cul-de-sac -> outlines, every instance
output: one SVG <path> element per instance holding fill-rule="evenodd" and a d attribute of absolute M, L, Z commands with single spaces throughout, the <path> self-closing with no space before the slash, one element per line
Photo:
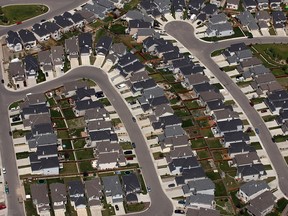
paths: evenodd
<path fill-rule="evenodd" d="M 114 215 L 149 216 L 267 216 L 288 216 L 288 0 L 59 0 L 1 0 L 0 8 L 0 216 L 110 216 Z"/>

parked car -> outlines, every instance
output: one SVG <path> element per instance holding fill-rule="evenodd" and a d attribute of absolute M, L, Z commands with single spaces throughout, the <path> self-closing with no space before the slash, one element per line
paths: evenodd
<path fill-rule="evenodd" d="M 6 174 L 6 168 L 3 167 L 2 170 L 3 174 Z"/>
<path fill-rule="evenodd" d="M 151 192 L 151 188 L 147 186 L 147 191 L 150 192 Z"/>
<path fill-rule="evenodd" d="M 4 79 L 1 80 L 2 84 L 4 84 Z"/>
<path fill-rule="evenodd" d="M 127 157 L 126 160 L 133 160 L 133 157 Z"/>
<path fill-rule="evenodd" d="M 183 210 L 178 210 L 180 209 L 176 210 L 175 209 L 174 213 L 179 214 L 185 214 L 185 211 Z"/>
<path fill-rule="evenodd" d="M 260 129 L 256 128 L 255 129 L 256 134 L 259 134 L 259 130 Z"/>
<path fill-rule="evenodd" d="M 132 117 L 133 122 L 136 122 L 136 118 L 134 117 Z"/>
<path fill-rule="evenodd" d="M 271 142 L 275 142 L 275 138 L 273 136 L 271 140 L 273 141 Z"/>
<path fill-rule="evenodd" d="M 261 113 L 266 113 L 267 111 L 268 110 L 265 109 L 261 110 Z"/>
<path fill-rule="evenodd" d="M 11 130 L 10 132 L 9 130 L 9 135 L 12 136 L 13 135 Z"/>
<path fill-rule="evenodd" d="M 186 203 L 186 201 L 184 200 L 180 200 L 179 199 L 178 204 L 182 204 L 185 205 Z"/>
<path fill-rule="evenodd" d="M 116 211 L 119 211 L 119 207 L 120 206 L 116 205 L 115 206 Z"/>
<path fill-rule="evenodd" d="M 132 154 L 132 151 L 130 150 L 128 150 L 123 152 L 125 153 L 123 154 L 127 155 Z"/>
<path fill-rule="evenodd" d="M 132 147 L 135 148 L 136 148 L 136 145 L 133 141 L 132 143 Z"/>
<path fill-rule="evenodd" d="M 168 187 L 169 188 L 175 187 L 175 184 L 173 183 L 171 184 L 169 184 Z"/>

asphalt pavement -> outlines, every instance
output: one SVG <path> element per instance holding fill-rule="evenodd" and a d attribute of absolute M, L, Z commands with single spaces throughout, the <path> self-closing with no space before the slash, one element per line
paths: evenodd
<path fill-rule="evenodd" d="M 76 79 L 80 79 L 84 77 L 95 81 L 103 91 L 107 98 L 108 98 L 118 114 L 126 129 L 132 141 L 136 143 L 136 147 L 135 149 L 137 156 L 146 185 L 151 188 L 150 196 L 151 200 L 151 206 L 144 212 L 140 213 L 136 213 L 133 215 L 146 216 L 165 216 L 172 215 L 173 207 L 170 199 L 166 195 L 162 189 L 159 178 L 154 166 L 152 157 L 142 133 L 137 123 L 133 122 L 132 118 L 133 116 L 124 100 L 112 85 L 106 73 L 99 69 L 92 66 L 83 66 L 72 70 L 63 76 L 56 79 L 28 89 L 21 91 L 14 92 L 6 90 L 3 84 L 0 88 L 1 95 L 4 100 L 0 105 L 0 109 L 7 110 L 8 104 L 21 99 L 28 93 L 44 92 L 60 86 L 65 82 L 71 81 Z M 9 131 L 8 119 L 6 124 L 0 124 L 0 137 L 3 137 L 0 147 L 0 151 L 4 153 L 2 156 L 4 166 L 7 168 L 7 173 L 18 169 L 15 164 L 14 151 L 8 131 Z M 9 215 L 19 215 L 18 212 L 14 211 L 15 206 L 12 200 L 18 200 L 14 195 L 16 193 L 12 187 L 9 197 L 10 195 L 12 204 L 9 201 Z M 17 181 L 13 179 L 18 179 L 16 172 L 14 175 L 9 175 L 9 179 L 6 180 L 13 184 L 17 185 Z M 8 113 L 7 112 L 0 113 L 0 117 L 7 119 Z M 5 151 L 11 153 L 5 155 Z"/>
<path fill-rule="evenodd" d="M 249 101 L 245 95 L 226 73 L 220 70 L 218 65 L 211 59 L 210 55 L 212 51 L 225 48 L 230 45 L 235 43 L 244 42 L 247 44 L 256 43 L 288 43 L 288 37 L 267 37 L 247 39 L 236 39 L 213 43 L 207 43 L 202 41 L 195 37 L 193 27 L 189 23 L 180 21 L 174 21 L 169 23 L 165 27 L 166 33 L 172 36 L 191 52 L 191 54 L 197 57 L 202 62 L 204 66 L 210 70 L 231 95 L 235 101 L 242 109 L 253 127 L 259 129 L 259 137 L 265 150 L 267 153 L 277 174 L 280 189 L 287 198 L 288 192 L 288 168 L 286 163 L 278 148 L 274 142 L 272 142 L 272 137 L 268 128 L 263 120 L 255 109 L 251 107 Z"/>

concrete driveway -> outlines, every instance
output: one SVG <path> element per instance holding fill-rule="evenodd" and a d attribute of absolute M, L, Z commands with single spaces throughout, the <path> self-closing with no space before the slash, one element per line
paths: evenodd
<path fill-rule="evenodd" d="M 114 203 L 113 206 L 115 210 L 115 214 L 118 215 L 125 215 L 126 213 L 124 207 L 123 202 L 119 203 L 121 202 L 117 203 Z M 119 210 L 116 210 L 116 207 L 114 206 L 118 205 Z"/>

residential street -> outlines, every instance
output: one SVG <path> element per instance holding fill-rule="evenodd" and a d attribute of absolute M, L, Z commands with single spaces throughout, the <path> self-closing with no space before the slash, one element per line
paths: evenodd
<path fill-rule="evenodd" d="M 144 138 L 139 127 L 132 119 L 132 114 L 119 93 L 115 89 L 110 82 L 107 75 L 100 69 L 94 67 L 84 66 L 73 70 L 61 77 L 53 81 L 47 82 L 38 86 L 19 92 L 11 92 L 5 89 L 3 85 L 0 88 L 2 102 L 0 106 L 0 109 L 5 110 L 0 115 L 4 119 L 6 119 L 6 123 L 0 125 L 0 135 L 2 139 L 0 150 L 2 152 L 3 166 L 5 166 L 7 170 L 6 179 L 10 185 L 16 185 L 16 187 L 10 188 L 10 193 L 8 196 L 9 206 L 9 215 L 23 215 L 21 208 L 21 206 L 14 201 L 17 200 L 16 193 L 16 188 L 19 186 L 17 174 L 17 169 L 14 156 L 14 151 L 11 138 L 8 131 L 9 131 L 7 107 L 13 101 L 21 99 L 28 93 L 44 92 L 48 90 L 62 85 L 63 83 L 84 77 L 94 80 L 104 92 L 114 107 L 125 126 L 132 141 L 136 143 L 136 151 L 138 160 L 140 164 L 142 173 L 144 177 L 147 186 L 151 187 L 150 197 L 151 199 L 151 205 L 149 209 L 142 213 L 135 213 L 135 215 L 160 216 L 172 215 L 173 207 L 171 202 L 167 197 L 162 189 L 158 176 L 155 169 L 151 155 L 148 149 Z M 164 207 L 160 210 L 158 207 Z"/>
<path fill-rule="evenodd" d="M 259 137 L 267 153 L 278 176 L 279 186 L 281 190 L 287 197 L 288 193 L 288 172 L 287 165 L 275 143 L 272 142 L 271 138 L 272 138 L 269 130 L 256 110 L 251 107 L 247 98 L 237 85 L 236 85 L 226 73 L 220 70 L 218 65 L 211 59 L 210 55 L 213 50 L 221 49 L 225 48 L 231 44 L 243 42 L 247 44 L 254 43 L 288 43 L 288 37 L 263 37 L 260 39 L 249 39 L 231 40 L 223 42 L 212 43 L 205 43 L 194 37 L 194 30 L 192 26 L 186 22 L 176 21 L 168 23 L 165 27 L 166 32 L 181 43 L 195 56 L 209 69 L 232 96 L 237 104 L 241 107 L 253 127 L 258 128 L 260 132 Z"/>

